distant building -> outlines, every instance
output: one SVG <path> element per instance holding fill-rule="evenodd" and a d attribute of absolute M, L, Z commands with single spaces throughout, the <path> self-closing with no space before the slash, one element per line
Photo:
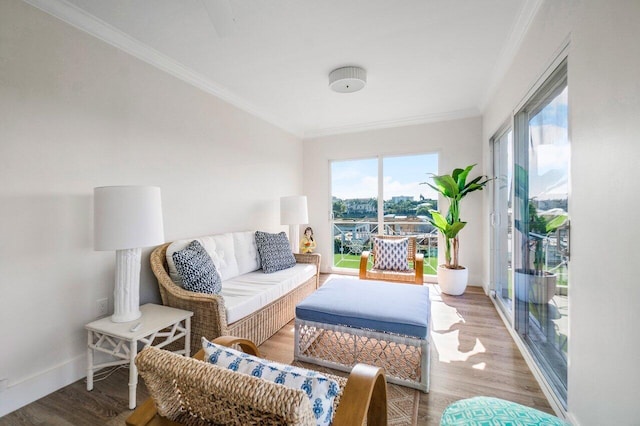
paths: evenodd
<path fill-rule="evenodd" d="M 345 204 L 347 212 L 347 214 L 375 214 L 377 211 L 377 203 L 375 199 L 367 198 L 363 198 L 361 199 L 349 199 L 345 200 Z"/>
<path fill-rule="evenodd" d="M 398 202 L 409 201 L 414 201 L 414 197 L 412 196 L 394 196 L 391 198 L 391 202 L 398 203 Z"/>

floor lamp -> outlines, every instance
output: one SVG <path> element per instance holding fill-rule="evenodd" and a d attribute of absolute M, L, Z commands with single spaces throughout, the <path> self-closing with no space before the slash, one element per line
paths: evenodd
<path fill-rule="evenodd" d="M 289 225 L 289 239 L 291 248 L 293 253 L 298 253 L 300 240 L 299 235 L 299 225 L 308 223 L 307 196 L 289 196 L 280 198 L 280 216 L 282 225 Z"/>
<path fill-rule="evenodd" d="M 164 242 L 164 237 L 160 188 L 149 186 L 110 186 L 94 188 L 94 249 L 100 251 L 116 250 L 116 262 L 114 300 L 114 312 L 111 318 L 112 322 L 126 322 L 135 320 L 141 316 L 139 308 L 139 288 L 141 248 L 160 244 Z"/>

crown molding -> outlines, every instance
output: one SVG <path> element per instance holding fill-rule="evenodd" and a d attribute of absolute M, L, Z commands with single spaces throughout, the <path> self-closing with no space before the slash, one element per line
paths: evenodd
<path fill-rule="evenodd" d="M 511 29 L 510 34 L 500 53 L 492 72 L 487 89 L 482 97 L 478 107 L 479 111 L 484 111 L 490 100 L 494 96 L 499 84 L 506 74 L 521 46 L 522 42 L 532 23 L 534 18 L 543 2 L 543 0 L 526 0 L 522 7 L 518 16 Z"/>
<path fill-rule="evenodd" d="M 440 113 L 428 114 L 424 115 L 390 120 L 385 120 L 360 124 L 351 124 L 314 130 L 305 131 L 302 139 L 309 139 L 342 134 L 362 132 L 390 128 L 446 121 L 481 116 L 481 112 L 476 108 Z"/>
<path fill-rule="evenodd" d="M 191 85 L 217 97 L 240 109 L 257 117 L 299 138 L 303 137 L 303 132 L 288 122 L 283 121 L 260 109 L 207 78 L 193 71 L 187 67 L 101 20 L 65 0 L 22 0 L 40 10 L 127 53 Z"/>

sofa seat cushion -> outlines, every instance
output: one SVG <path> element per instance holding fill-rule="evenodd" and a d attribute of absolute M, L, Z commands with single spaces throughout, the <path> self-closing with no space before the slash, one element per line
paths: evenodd
<path fill-rule="evenodd" d="M 316 272 L 316 265 L 300 263 L 290 268 L 266 274 L 261 270 L 247 273 L 228 280 L 223 281 L 221 295 L 224 297 L 227 323 L 233 323 L 251 314 L 296 288 L 314 276 Z"/>

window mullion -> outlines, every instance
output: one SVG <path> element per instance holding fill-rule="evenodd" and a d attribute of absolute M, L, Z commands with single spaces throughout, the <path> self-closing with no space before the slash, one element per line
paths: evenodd
<path fill-rule="evenodd" d="M 383 157 L 378 155 L 378 195 L 377 204 L 378 208 L 377 210 L 378 234 L 383 236 L 384 232 L 384 185 L 384 178 Z"/>

